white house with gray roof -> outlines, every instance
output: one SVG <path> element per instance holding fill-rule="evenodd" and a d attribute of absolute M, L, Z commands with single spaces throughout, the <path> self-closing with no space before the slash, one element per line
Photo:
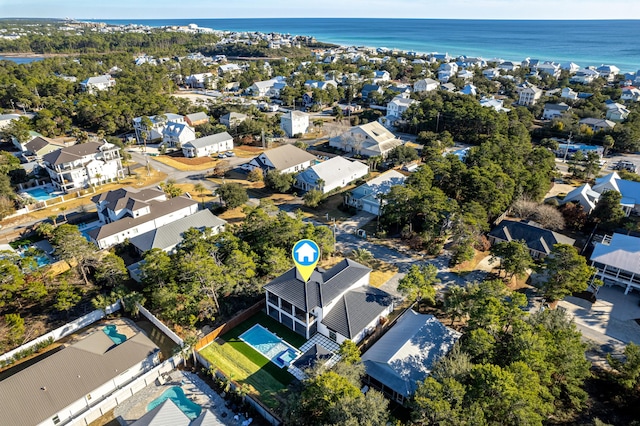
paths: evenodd
<path fill-rule="evenodd" d="M 163 139 L 162 143 L 169 147 L 174 147 L 196 139 L 196 134 L 194 128 L 190 126 L 186 123 L 168 122 L 163 130 Z"/>
<path fill-rule="evenodd" d="M 151 125 L 143 123 L 146 121 L 144 116 L 133 118 L 133 125 L 137 141 L 140 144 L 145 142 L 143 136 L 146 136 L 146 142 L 148 143 L 157 140 L 163 139 L 164 130 L 168 123 L 172 123 L 185 124 L 185 117 L 181 115 L 172 113 L 166 113 L 148 117 L 151 123 Z"/>
<path fill-rule="evenodd" d="M 374 121 L 369 123 L 352 127 L 346 132 L 329 140 L 329 145 L 347 152 L 351 152 L 366 157 L 380 156 L 385 158 L 392 149 L 403 144 L 394 134 L 377 121 Z"/>
<path fill-rule="evenodd" d="M 282 173 L 296 173 L 304 170 L 311 166 L 312 162 L 315 160 L 315 156 L 291 144 L 288 144 L 265 151 L 256 157 L 249 162 L 241 166 L 245 170 L 250 171 L 256 168 L 262 169 L 263 171 L 276 170 Z"/>
<path fill-rule="evenodd" d="M 393 186 L 403 185 L 407 177 L 399 172 L 394 170 L 390 170 L 381 174 L 377 177 L 354 189 L 345 196 L 345 203 L 356 208 L 372 214 L 380 215 L 384 202 L 381 197 L 388 193 Z"/>
<path fill-rule="evenodd" d="M 65 147 L 48 153 L 43 156 L 43 164 L 48 173 L 55 188 L 65 192 L 69 192 L 104 182 L 124 178 L 124 171 L 121 161 L 120 150 L 116 145 L 104 142 L 89 142 Z"/>
<path fill-rule="evenodd" d="M 429 375 L 435 362 L 448 353 L 462 334 L 445 326 L 432 315 L 419 314 L 409 308 L 398 320 L 378 341 L 362 355 L 362 360 L 366 373 L 364 381 L 367 385 L 382 392 L 388 398 L 401 404 L 405 402 L 416 390 L 418 381 L 424 381 Z"/>
<path fill-rule="evenodd" d="M 141 254 L 149 250 L 156 248 L 160 249 L 166 252 L 172 252 L 179 243 L 182 242 L 184 233 L 189 229 L 194 228 L 208 235 L 214 235 L 225 231 L 226 221 L 216 216 L 209 210 L 205 209 L 147 232 L 129 239 L 130 244 Z"/>
<path fill-rule="evenodd" d="M 280 117 L 280 126 L 287 136 L 291 138 L 295 135 L 302 135 L 308 132 L 309 126 L 309 115 L 301 111 L 291 111 L 284 114 Z"/>
<path fill-rule="evenodd" d="M 80 83 L 82 90 L 87 92 L 94 95 L 97 91 L 104 91 L 116 85 L 116 81 L 110 74 L 106 74 L 100 76 L 90 77 L 84 80 Z"/>
<path fill-rule="evenodd" d="M 76 416 L 84 412 L 159 363 L 159 348 L 143 333 L 136 330 L 121 343 L 117 344 L 102 330 L 96 329 L 93 333 L 70 345 L 0 381 L 0 425 L 45 425 L 50 426 L 69 423 Z"/>
<path fill-rule="evenodd" d="M 307 282 L 303 280 L 295 267 L 265 285 L 267 314 L 308 339 L 318 332 L 339 344 L 348 339 L 358 343 L 379 324 L 380 318 L 385 317 L 393 310 L 392 296 L 381 290 L 368 285 L 371 269 L 349 259 L 344 259 L 329 270 L 316 268 Z"/>
<path fill-rule="evenodd" d="M 339 189 L 356 180 L 365 177 L 369 172 L 369 167 L 358 161 L 351 161 L 339 156 L 310 167 L 297 175 L 294 182 L 294 186 L 305 191 L 318 190 L 325 194 L 335 189 Z"/>
<path fill-rule="evenodd" d="M 90 239 L 101 249 L 105 249 L 178 220 L 194 214 L 198 211 L 198 203 L 187 196 L 181 196 L 168 199 L 162 191 L 155 189 L 148 189 L 137 191 L 130 188 L 123 188 L 96 195 L 91 200 L 95 203 L 100 221 L 103 225 L 88 232 Z"/>
<path fill-rule="evenodd" d="M 640 291 L 640 238 L 628 235 L 614 233 L 611 238 L 606 238 L 600 243 L 596 243 L 595 247 L 590 259 L 593 266 L 595 266 L 598 270 L 596 277 L 600 279 L 607 285 L 613 284 L 625 287 L 625 295 L 631 290 Z"/>
<path fill-rule="evenodd" d="M 182 151 L 184 156 L 188 158 L 203 157 L 216 153 L 228 151 L 233 149 L 233 137 L 227 132 L 223 132 L 221 133 L 215 134 L 192 140 L 182 145 Z"/>

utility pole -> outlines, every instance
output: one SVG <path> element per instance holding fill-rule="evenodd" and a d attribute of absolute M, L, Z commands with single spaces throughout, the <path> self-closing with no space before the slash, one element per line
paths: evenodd
<path fill-rule="evenodd" d="M 571 144 L 572 135 L 572 131 L 571 131 L 565 147 L 565 150 L 563 159 L 563 163 L 566 163 L 566 160 L 569 149 L 569 145 Z"/>

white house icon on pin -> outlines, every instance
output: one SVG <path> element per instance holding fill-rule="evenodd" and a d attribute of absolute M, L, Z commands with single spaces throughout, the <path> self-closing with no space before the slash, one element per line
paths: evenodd
<path fill-rule="evenodd" d="M 295 254 L 298 262 L 302 264 L 306 264 L 313 263 L 315 260 L 317 251 L 309 244 L 305 242 L 304 244 L 303 244 L 295 250 Z"/>

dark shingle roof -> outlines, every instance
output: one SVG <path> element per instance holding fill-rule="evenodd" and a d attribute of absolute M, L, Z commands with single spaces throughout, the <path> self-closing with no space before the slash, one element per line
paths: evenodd
<path fill-rule="evenodd" d="M 524 240 L 529 249 L 548 254 L 552 249 L 554 244 L 562 243 L 571 245 L 575 244 L 575 240 L 547 229 L 524 222 L 517 222 L 509 220 L 504 220 L 488 233 L 489 235 L 504 241 Z"/>
<path fill-rule="evenodd" d="M 343 293 L 357 281 L 369 273 L 370 269 L 350 259 L 344 259 L 328 271 L 315 269 L 308 282 L 304 282 L 297 272 L 296 268 L 291 269 L 273 280 L 264 287 L 268 291 L 291 303 L 295 306 L 307 312 L 317 306 L 325 306 Z"/>
<path fill-rule="evenodd" d="M 366 327 L 377 318 L 381 316 L 386 309 L 392 304 L 392 296 L 388 293 L 382 290 L 372 287 L 363 287 L 345 293 L 336 303 L 336 304 L 321 322 L 330 329 L 350 339 L 352 339 Z"/>
<path fill-rule="evenodd" d="M 63 148 L 59 150 L 51 152 L 43 156 L 44 161 L 52 165 L 59 165 L 78 160 L 86 156 L 93 155 L 100 152 L 100 148 L 105 144 L 97 142 L 88 142 L 86 143 L 78 144 Z"/>
<path fill-rule="evenodd" d="M 294 366 L 301 368 L 308 368 L 313 366 L 319 361 L 326 360 L 330 359 L 333 355 L 333 353 L 322 346 L 318 344 L 312 346 L 294 362 Z"/>

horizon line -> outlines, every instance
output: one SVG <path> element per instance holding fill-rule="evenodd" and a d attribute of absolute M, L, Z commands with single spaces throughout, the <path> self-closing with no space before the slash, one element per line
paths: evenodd
<path fill-rule="evenodd" d="M 439 20 L 462 21 L 521 21 L 525 22 L 556 21 L 558 22 L 565 21 L 569 22 L 574 21 L 640 21 L 640 18 L 608 18 L 604 19 L 594 18 L 559 19 L 533 19 L 511 18 L 443 18 L 431 17 L 427 18 L 405 17 L 308 17 L 310 16 L 294 17 L 287 16 L 281 17 L 183 17 L 166 17 L 144 18 L 111 17 L 109 18 L 94 18 L 46 17 L 19 17 L 1 17 L 0 21 L 15 19 L 26 20 L 30 19 L 49 20 L 101 21 L 124 20 L 130 21 L 141 20 L 147 21 L 168 20 L 234 20 L 238 19 L 249 20 L 291 19 L 323 19 L 348 20 L 352 19 L 375 20 Z"/>

